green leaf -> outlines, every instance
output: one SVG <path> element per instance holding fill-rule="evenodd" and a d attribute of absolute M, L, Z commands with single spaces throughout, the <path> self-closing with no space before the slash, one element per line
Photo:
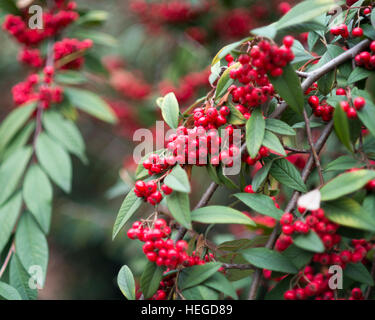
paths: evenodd
<path fill-rule="evenodd" d="M 3 0 L 1 1 L 0 2 L 0 8 L 5 11 L 3 12 L 10 13 L 16 15 L 20 15 L 22 14 L 18 8 L 16 4 L 13 0 Z"/>
<path fill-rule="evenodd" d="M 67 97 L 74 106 L 91 115 L 103 121 L 111 123 L 116 123 L 117 119 L 113 111 L 109 105 L 100 97 L 96 94 L 90 91 L 74 88 L 69 87 L 65 87 L 64 92 Z"/>
<path fill-rule="evenodd" d="M 259 188 L 267 178 L 271 168 L 273 161 L 269 161 L 259 170 L 256 173 L 253 178 L 252 183 L 252 187 L 255 193 Z"/>
<path fill-rule="evenodd" d="M 37 140 L 36 147 L 36 154 L 40 164 L 52 180 L 61 188 L 66 192 L 70 192 L 71 188 L 72 176 L 72 167 L 71 160 L 68 154 L 63 147 L 53 141 L 47 134 L 43 132 L 39 136 Z"/>
<path fill-rule="evenodd" d="M 199 285 L 182 291 L 182 294 L 186 300 L 217 300 L 219 296 L 219 294 L 217 291 L 207 287 L 203 285 Z"/>
<path fill-rule="evenodd" d="M 62 116 L 58 113 L 53 111 L 48 111 L 43 114 L 43 124 L 46 130 L 50 136 L 54 138 L 61 143 L 64 148 L 73 154 L 79 157 L 83 161 L 81 162 L 87 163 L 87 159 L 85 153 L 85 144 L 80 132 L 74 123 L 74 122 L 67 120 Z"/>
<path fill-rule="evenodd" d="M 18 107 L 9 114 L 6 119 L 3 120 L 0 129 L 0 153 L 2 153 L 4 149 L 11 140 L 17 133 L 25 124 L 30 117 L 32 113 L 36 107 L 36 103 L 32 102 L 22 106 Z"/>
<path fill-rule="evenodd" d="M 241 112 L 234 107 L 230 102 L 228 105 L 227 105 L 230 110 L 230 114 L 228 119 L 228 123 L 235 125 L 241 125 L 246 123 L 246 119 Z"/>
<path fill-rule="evenodd" d="M 322 196 L 322 201 L 333 200 L 356 191 L 360 189 L 366 185 L 369 181 L 375 178 L 375 171 L 367 170 L 358 170 L 356 171 L 343 173 L 332 180 L 322 187 L 320 191 Z"/>
<path fill-rule="evenodd" d="M 179 276 L 178 287 L 181 291 L 198 285 L 202 283 L 208 279 L 216 273 L 221 267 L 221 263 L 217 262 L 212 262 L 202 265 L 197 265 L 190 267 L 185 268 L 181 271 Z"/>
<path fill-rule="evenodd" d="M 230 77 L 230 72 L 231 70 L 239 67 L 240 65 L 240 63 L 238 62 L 236 63 L 235 63 L 225 70 L 221 76 L 217 84 L 215 94 L 215 99 L 218 100 L 226 93 L 229 87 L 233 84 L 234 80 L 231 78 Z"/>
<path fill-rule="evenodd" d="M 255 226 L 255 224 L 248 216 L 241 212 L 232 208 L 223 206 L 207 206 L 195 210 L 191 213 L 191 217 L 193 221 L 201 223 L 210 224 L 239 224 L 250 225 Z"/>
<path fill-rule="evenodd" d="M 27 207 L 34 216 L 46 235 L 49 231 L 51 218 L 52 206 L 53 189 L 49 180 L 47 176 L 43 171 L 37 164 L 33 164 L 29 169 L 26 174 L 23 186 L 23 195 L 25 203 Z"/>
<path fill-rule="evenodd" d="M 192 226 L 191 224 L 190 205 L 189 198 L 187 193 L 177 192 L 176 191 L 166 197 L 167 205 L 167 206 L 175 220 L 186 228 L 191 230 Z"/>
<path fill-rule="evenodd" d="M 25 147 L 18 150 L 12 155 L 3 162 L 0 167 L 0 205 L 4 203 L 13 193 L 17 187 L 18 183 L 19 183 L 32 154 L 32 147 Z"/>
<path fill-rule="evenodd" d="M 275 133 L 282 135 L 287 135 L 292 136 L 296 135 L 296 131 L 290 126 L 286 123 L 282 121 L 277 119 L 273 119 L 269 118 L 270 119 L 266 119 L 266 129 Z"/>
<path fill-rule="evenodd" d="M 33 218 L 29 213 L 25 212 L 21 217 L 17 229 L 16 233 L 15 240 L 16 251 L 19 258 L 26 271 L 30 272 L 30 267 L 37 266 L 41 268 L 42 273 L 40 274 L 41 278 L 38 280 L 41 287 L 45 286 L 44 285 L 47 270 L 48 260 L 48 246 L 47 241 L 45 236 Z"/>
<path fill-rule="evenodd" d="M 163 272 L 162 268 L 157 266 L 156 264 L 149 261 L 148 261 L 146 265 L 145 269 L 141 277 L 140 284 L 141 289 L 145 299 L 148 299 L 152 297 L 158 289 L 163 276 Z"/>
<path fill-rule="evenodd" d="M 129 192 L 125 198 L 117 215 L 113 230 L 112 239 L 114 239 L 126 223 L 132 216 L 141 205 L 142 201 L 142 199 L 136 196 L 134 192 L 134 188 L 129 191 Z"/>
<path fill-rule="evenodd" d="M 162 115 L 164 120 L 171 128 L 175 129 L 178 127 L 179 117 L 179 105 L 176 97 L 174 93 L 170 92 L 163 98 L 162 98 L 160 107 L 162 112 Z"/>
<path fill-rule="evenodd" d="M 236 300 L 238 299 L 238 297 L 233 285 L 224 275 L 218 272 L 217 272 L 202 284 L 206 286 L 213 289 L 225 294 L 226 295 Z"/>
<path fill-rule="evenodd" d="M 211 63 L 211 66 L 213 66 L 217 64 L 223 58 L 233 50 L 243 43 L 244 41 L 249 39 L 244 39 L 230 44 L 224 47 L 218 52 L 214 58 Z"/>
<path fill-rule="evenodd" d="M 310 262 L 314 254 L 313 252 L 307 251 L 300 248 L 293 244 L 287 248 L 287 249 L 282 252 L 282 256 L 283 255 L 289 259 L 299 270 Z"/>
<path fill-rule="evenodd" d="M 176 165 L 173 169 L 167 176 L 164 181 L 164 184 L 176 191 L 188 193 L 192 192 L 191 191 L 191 189 L 188 177 L 186 171 L 182 169 L 180 165 Z"/>
<path fill-rule="evenodd" d="M 259 150 L 262 145 L 265 132 L 265 122 L 264 118 L 262 114 L 259 110 L 255 110 L 251 115 L 246 124 L 246 143 L 247 149 L 251 158 L 255 158 L 257 155 Z"/>
<path fill-rule="evenodd" d="M 7 300 L 20 300 L 22 299 L 17 290 L 13 287 L 4 282 L 0 282 L 0 297 L 1 297 Z"/>
<path fill-rule="evenodd" d="M 293 65 L 302 65 L 306 62 L 314 58 L 304 47 L 299 40 L 294 40 L 294 42 L 292 48 L 291 48 L 293 52 L 295 57 L 293 61 L 292 62 Z"/>
<path fill-rule="evenodd" d="M 284 300 L 284 293 L 288 290 L 290 289 L 290 283 L 293 277 L 292 276 L 288 276 L 284 278 L 274 286 L 271 290 L 266 293 L 265 300 Z"/>
<path fill-rule="evenodd" d="M 364 166 L 359 163 L 359 161 L 350 156 L 341 156 L 333 161 L 327 164 L 327 165 L 324 171 L 326 172 L 333 171 L 342 171 L 357 167 Z"/>
<path fill-rule="evenodd" d="M 87 82 L 87 78 L 80 72 L 71 70 L 66 70 L 62 72 L 57 73 L 55 77 L 56 82 L 64 84 L 75 85 L 83 84 L 83 83 Z"/>
<path fill-rule="evenodd" d="M 370 273 L 367 269 L 362 263 L 358 263 L 354 264 L 355 263 L 349 263 L 344 270 L 344 276 L 349 278 L 353 280 L 370 286 L 374 286 L 374 281 Z"/>
<path fill-rule="evenodd" d="M 286 156 L 286 153 L 278 137 L 270 131 L 266 130 L 265 133 L 263 141 L 263 145 L 269 149 L 284 156 Z"/>
<path fill-rule="evenodd" d="M 0 208 L 0 254 L 8 242 L 11 235 L 16 224 L 17 219 L 21 208 L 22 202 L 22 198 L 20 192 L 10 199 L 7 203 L 3 204 Z"/>
<path fill-rule="evenodd" d="M 283 74 L 279 77 L 274 77 L 270 76 L 270 80 L 274 87 L 276 91 L 286 102 L 293 110 L 300 114 L 302 114 L 303 109 L 304 105 L 304 97 L 300 82 L 298 77 L 291 65 L 287 65 L 283 70 Z"/>
<path fill-rule="evenodd" d="M 349 83 L 347 84 L 352 84 L 361 80 L 368 78 L 373 72 L 364 68 L 356 67 L 351 73 L 347 81 Z"/>
<path fill-rule="evenodd" d="M 128 266 L 124 265 L 120 270 L 117 279 L 117 283 L 121 291 L 125 297 L 129 300 L 136 300 L 136 292 L 134 276 Z"/>
<path fill-rule="evenodd" d="M 251 33 L 258 36 L 266 37 L 272 39 L 276 36 L 277 32 L 276 25 L 276 23 L 274 23 L 267 26 L 258 28 L 251 30 Z"/>
<path fill-rule="evenodd" d="M 282 217 L 283 211 L 275 207 L 274 203 L 270 197 L 263 194 L 257 193 L 250 194 L 248 193 L 240 193 L 233 195 L 248 206 L 255 211 L 264 215 L 272 217 L 278 220 Z"/>
<path fill-rule="evenodd" d="M 371 231 L 374 232 L 375 230 L 375 223 L 373 219 L 367 215 L 363 212 L 361 207 L 355 200 L 348 198 L 342 198 L 336 201 L 325 202 L 323 207 L 325 211 L 327 218 L 332 221 L 338 224 L 349 227 L 358 229 Z"/>
<path fill-rule="evenodd" d="M 352 151 L 352 147 L 350 133 L 348 117 L 347 116 L 343 109 L 339 105 L 335 108 L 334 115 L 334 126 L 336 134 L 340 141 L 346 146 L 349 151 Z"/>
<path fill-rule="evenodd" d="M 276 159 L 274 163 L 271 168 L 270 173 L 276 180 L 285 185 L 293 189 L 303 192 L 307 192 L 306 186 L 302 179 L 301 175 L 294 165 L 285 159 Z"/>
<path fill-rule="evenodd" d="M 337 2 L 333 0 L 307 0 L 309 1 L 304 1 L 300 3 L 295 6 L 276 23 L 276 27 L 278 30 L 283 29 L 289 28 L 303 24 L 313 20 L 318 17 L 324 14 L 332 8 Z"/>
<path fill-rule="evenodd" d="M 22 297 L 22 300 L 36 300 L 38 292 L 36 288 L 34 289 L 30 287 L 30 282 L 34 284 L 35 280 L 31 278 L 27 271 L 23 267 L 21 262 L 15 253 L 12 258 L 10 263 L 9 278 L 10 285 L 14 287 Z"/>
<path fill-rule="evenodd" d="M 309 251 L 321 253 L 324 252 L 325 248 L 324 245 L 319 237 L 314 231 L 310 231 L 309 233 L 305 235 L 301 234 L 295 237 L 293 240 L 294 245 L 302 249 Z"/>
<path fill-rule="evenodd" d="M 246 260 L 250 263 L 259 268 L 262 268 L 270 270 L 275 271 L 286 273 L 297 273 L 298 269 L 285 257 L 281 253 L 265 248 L 252 248 L 241 251 L 241 253 Z"/>

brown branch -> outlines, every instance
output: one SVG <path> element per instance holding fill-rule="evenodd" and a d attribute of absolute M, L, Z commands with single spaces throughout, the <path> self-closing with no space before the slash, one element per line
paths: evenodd
<path fill-rule="evenodd" d="M 3 275 L 10 261 L 12 255 L 15 251 L 15 246 L 13 242 L 9 250 L 5 260 L 0 270 L 0 280 Z"/>
<path fill-rule="evenodd" d="M 225 269 L 230 269 L 247 270 L 251 270 L 256 268 L 253 265 L 249 264 L 231 264 L 225 263 L 221 266 Z"/>
<path fill-rule="evenodd" d="M 315 146 L 317 153 L 320 153 L 333 129 L 333 121 L 330 121 L 323 131 Z M 255 300 L 256 296 L 261 279 L 262 275 L 261 269 L 256 269 L 260 272 L 255 272 L 252 283 L 250 289 L 249 300 Z M 314 158 L 312 154 L 310 156 L 303 170 L 301 175 L 304 182 L 306 182 L 312 171 L 314 164 Z M 265 247 L 269 249 L 272 249 L 276 241 L 280 231 L 280 225 L 281 224 L 277 223 L 270 236 Z M 284 212 L 291 212 L 295 208 L 300 192 L 295 190 Z"/>
<path fill-rule="evenodd" d="M 307 114 L 306 110 L 305 109 L 303 113 L 304 117 L 305 123 L 308 140 L 311 150 L 312 156 L 313 154 L 315 164 L 317 168 L 320 180 L 320 185 L 323 185 L 324 183 L 324 178 L 322 172 L 322 170 L 319 157 L 316 151 L 313 140 L 310 124 L 310 121 Z"/>

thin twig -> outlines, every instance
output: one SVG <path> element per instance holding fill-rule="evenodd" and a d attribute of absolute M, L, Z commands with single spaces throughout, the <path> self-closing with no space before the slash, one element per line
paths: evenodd
<path fill-rule="evenodd" d="M 230 269 L 247 270 L 251 270 L 256 268 L 253 265 L 249 264 L 231 264 L 225 263 L 221 266 L 225 269 Z"/>
<path fill-rule="evenodd" d="M 10 261 L 12 255 L 15 251 L 15 246 L 13 242 L 9 250 L 3 265 L 2 266 L 0 270 L 0 280 L 3 275 Z"/>
<path fill-rule="evenodd" d="M 305 154 L 310 153 L 310 150 L 303 149 L 299 149 L 287 146 L 283 146 L 285 150 L 287 150 L 293 152 L 297 154 L 299 153 L 302 154 L 300 153 Z"/>
<path fill-rule="evenodd" d="M 318 155 L 314 145 L 311 129 L 310 125 L 310 121 L 307 114 L 306 110 L 305 109 L 303 113 L 304 117 L 305 123 L 308 140 L 311 150 L 311 152 L 314 158 L 315 164 L 317 168 L 320 180 L 320 185 L 323 185 L 324 183 L 324 179 L 320 162 L 319 155 Z"/>
<path fill-rule="evenodd" d="M 306 72 L 299 71 L 297 70 L 296 72 L 298 76 L 300 76 L 302 78 L 308 78 L 310 74 Z"/>

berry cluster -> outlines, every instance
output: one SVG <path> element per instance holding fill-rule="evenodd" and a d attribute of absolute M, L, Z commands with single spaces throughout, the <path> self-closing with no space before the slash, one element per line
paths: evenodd
<path fill-rule="evenodd" d="M 161 190 L 162 191 L 156 190 L 158 189 L 158 185 L 156 181 L 152 180 L 148 182 L 145 182 L 140 180 L 135 183 L 135 186 L 134 191 L 137 196 L 138 197 L 142 198 L 153 206 L 161 202 L 163 198 L 161 191 L 166 195 L 172 194 L 173 190 L 166 185 L 162 185 Z"/>
<path fill-rule="evenodd" d="M 230 71 L 230 77 L 239 81 L 243 86 L 238 86 L 234 85 L 230 87 L 233 101 L 240 104 L 244 107 L 253 108 L 259 106 L 267 101 L 274 93 L 274 89 L 268 78 L 268 74 L 274 77 L 280 77 L 283 73 L 283 68 L 294 59 L 294 55 L 291 49 L 294 39 L 290 36 L 284 37 L 284 46 L 280 47 L 272 44 L 268 41 L 264 40 L 253 46 L 249 54 L 241 54 L 238 59 L 241 66 Z M 229 55 L 226 58 L 229 67 L 234 63 L 233 57 Z"/>
<path fill-rule="evenodd" d="M 65 28 L 73 22 L 78 19 L 79 15 L 75 12 L 76 6 L 76 2 L 70 2 L 63 6 L 64 1 L 60 1 L 59 10 L 55 12 L 56 7 L 43 13 L 43 19 L 44 25 L 42 29 L 31 29 L 28 27 L 26 15 L 22 17 L 9 14 L 6 17 L 3 25 L 3 29 L 16 38 L 18 42 L 27 46 L 37 45 L 44 40 L 55 35 Z"/>
<path fill-rule="evenodd" d="M 56 62 L 66 57 L 78 52 L 83 52 L 93 46 L 92 40 L 88 39 L 81 41 L 77 39 L 72 39 L 66 38 L 61 41 L 55 43 L 54 48 L 54 57 Z M 84 57 L 80 56 L 62 65 L 60 69 L 67 69 L 76 70 L 81 68 L 84 63 Z"/>
<path fill-rule="evenodd" d="M 197 127 L 201 126 L 206 129 L 216 129 L 226 124 L 227 122 L 227 118 L 230 114 L 230 109 L 226 106 L 222 106 L 218 111 L 215 107 L 211 107 L 206 109 L 200 108 L 195 108 L 193 112 L 194 124 Z"/>
<path fill-rule="evenodd" d="M 375 54 L 374 56 L 375 50 L 375 41 L 372 41 L 370 45 L 370 52 L 366 51 L 360 52 L 355 58 L 355 63 L 359 66 L 363 67 L 369 70 L 373 70 L 375 67 Z"/>
<path fill-rule="evenodd" d="M 40 100 L 39 101 L 41 104 L 43 109 L 49 108 L 52 103 L 58 103 L 62 102 L 63 98 L 63 91 L 62 87 L 58 86 L 48 86 L 52 81 L 53 73 L 50 68 L 45 68 L 44 73 L 44 80 L 45 81 L 41 82 L 37 74 L 33 74 L 28 77 L 26 81 L 18 83 L 12 88 L 12 92 L 14 103 L 18 106 L 22 105 L 28 102 Z"/>
<path fill-rule="evenodd" d="M 35 68 L 39 68 L 43 66 L 44 62 L 44 60 L 41 55 L 40 51 L 37 49 L 26 47 L 25 47 L 19 52 L 18 59 L 19 61 L 25 64 Z"/>
<path fill-rule="evenodd" d="M 270 152 L 268 148 L 264 146 L 262 146 L 259 150 L 258 154 L 255 158 L 251 158 L 248 154 L 247 151 L 243 153 L 242 157 L 242 161 L 249 165 L 249 166 L 253 166 L 259 161 L 263 158 L 268 157 Z"/>
<path fill-rule="evenodd" d="M 321 103 L 320 101 L 318 97 L 319 96 L 313 95 L 308 98 L 308 102 L 312 109 L 315 116 L 317 117 L 321 117 L 323 121 L 327 122 L 331 120 L 333 116 L 334 108 L 330 105 L 329 105 L 323 100 Z"/>

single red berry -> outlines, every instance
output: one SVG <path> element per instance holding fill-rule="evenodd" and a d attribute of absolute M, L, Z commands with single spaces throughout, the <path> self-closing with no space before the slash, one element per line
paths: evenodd
<path fill-rule="evenodd" d="M 355 108 L 350 107 L 347 111 L 348 112 L 346 112 L 349 119 L 355 119 L 357 116 L 357 112 Z"/>
<path fill-rule="evenodd" d="M 283 226 L 292 224 L 292 223 L 294 219 L 293 215 L 290 213 L 284 213 L 281 218 L 280 221 L 281 225 L 283 225 Z"/>
<path fill-rule="evenodd" d="M 254 193 L 252 186 L 253 185 L 249 185 L 245 187 L 244 192 L 247 193 Z"/>
<path fill-rule="evenodd" d="M 285 292 L 284 295 L 284 299 L 287 300 L 294 300 L 296 299 L 296 295 L 295 290 L 289 290 Z"/>
<path fill-rule="evenodd" d="M 282 232 L 286 235 L 292 235 L 294 232 L 294 227 L 291 225 L 286 225 L 282 226 Z"/>
<path fill-rule="evenodd" d="M 320 102 L 318 97 L 314 95 L 315 96 L 310 96 L 308 100 L 308 104 L 309 103 L 311 107 L 315 108 L 318 107 Z"/>
<path fill-rule="evenodd" d="M 283 40 L 283 45 L 284 43 L 285 47 L 290 48 L 293 46 L 294 41 L 294 37 L 290 36 L 285 36 Z"/>
<path fill-rule="evenodd" d="M 352 31 L 352 35 L 355 37 L 359 37 L 363 36 L 363 29 L 359 27 L 355 28 Z"/>
<path fill-rule="evenodd" d="M 366 7 L 368 8 L 365 8 L 363 12 L 365 16 L 366 15 L 367 15 L 371 13 L 372 11 L 370 7 Z"/>
<path fill-rule="evenodd" d="M 345 96 L 346 94 L 346 93 L 345 89 L 342 88 L 338 88 L 336 91 L 336 95 L 340 95 Z"/>
<path fill-rule="evenodd" d="M 156 221 L 155 219 L 154 226 L 157 229 L 162 229 L 167 226 L 167 224 L 165 220 L 163 219 L 157 219 Z"/>
<path fill-rule="evenodd" d="M 166 195 L 170 195 L 173 191 L 173 189 L 164 184 L 161 188 L 164 194 Z"/>
<path fill-rule="evenodd" d="M 359 97 L 355 98 L 353 103 L 355 108 L 358 110 L 361 110 L 365 105 L 366 104 L 366 100 L 362 97 Z"/>

